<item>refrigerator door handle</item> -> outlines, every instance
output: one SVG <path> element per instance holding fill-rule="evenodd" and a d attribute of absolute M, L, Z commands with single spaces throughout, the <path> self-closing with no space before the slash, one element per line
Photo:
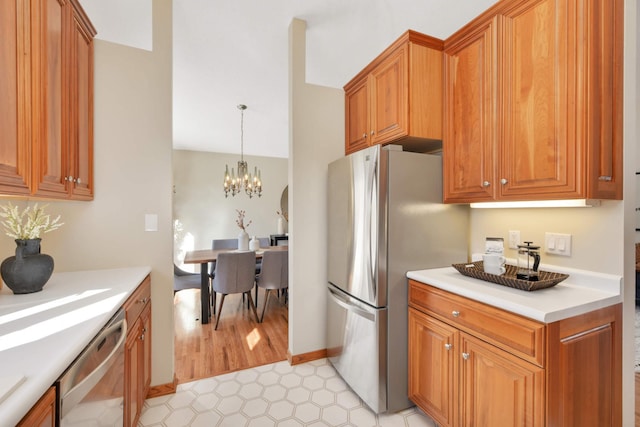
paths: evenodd
<path fill-rule="evenodd" d="M 377 194 L 378 190 L 377 185 L 377 162 L 374 162 L 370 171 L 369 172 L 369 192 L 368 196 L 369 216 L 367 233 L 369 242 L 368 247 L 369 251 L 368 258 L 368 263 L 369 275 L 371 279 L 371 283 L 375 284 L 377 279 L 376 275 L 378 247 L 377 230 L 378 218 L 377 213 L 377 209 L 374 209 L 377 203 Z M 373 298 L 377 298 L 378 289 L 377 284 L 372 288 Z"/>
<path fill-rule="evenodd" d="M 333 290 L 329 288 L 329 293 L 336 303 L 343 308 L 369 320 L 375 321 L 375 316 L 367 311 L 357 306 L 352 304 L 346 300 L 340 295 Z"/>

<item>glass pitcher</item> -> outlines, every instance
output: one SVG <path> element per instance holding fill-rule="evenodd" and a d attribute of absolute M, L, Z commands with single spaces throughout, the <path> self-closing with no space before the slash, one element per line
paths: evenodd
<path fill-rule="evenodd" d="M 520 279 L 532 281 L 537 281 L 539 277 L 538 270 L 540 262 L 540 246 L 532 245 L 532 242 L 524 241 L 525 245 L 518 245 L 517 272 L 517 278 Z"/>

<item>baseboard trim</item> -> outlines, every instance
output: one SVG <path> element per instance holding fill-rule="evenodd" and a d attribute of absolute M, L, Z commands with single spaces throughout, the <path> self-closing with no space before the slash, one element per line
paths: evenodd
<path fill-rule="evenodd" d="M 287 350 L 287 359 L 291 365 L 295 365 L 304 363 L 328 357 L 327 356 L 327 352 L 327 349 L 318 350 L 311 352 L 297 355 L 293 355 Z"/>
<path fill-rule="evenodd" d="M 290 365 L 296 365 L 328 357 L 327 356 L 327 350 L 324 349 L 297 355 L 293 355 L 287 350 L 287 359 Z M 177 389 L 178 381 L 176 376 L 174 374 L 173 382 L 150 387 L 149 391 L 146 398 L 152 398 L 175 393 Z"/>
<path fill-rule="evenodd" d="M 177 378 L 174 374 L 173 382 L 150 387 L 149 391 L 146 398 L 152 398 L 166 395 L 175 393 L 177 389 L 177 385 L 178 383 Z"/>

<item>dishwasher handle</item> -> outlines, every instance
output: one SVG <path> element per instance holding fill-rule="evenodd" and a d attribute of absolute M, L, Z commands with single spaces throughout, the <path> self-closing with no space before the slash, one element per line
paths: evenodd
<path fill-rule="evenodd" d="M 69 391 L 61 395 L 60 401 L 62 418 L 88 394 L 99 382 L 113 365 L 118 357 L 119 353 L 123 350 L 127 334 L 127 326 L 126 317 L 122 319 L 104 329 L 83 353 L 74 364 L 72 369 L 78 370 L 82 368 L 88 358 L 94 355 L 99 349 L 103 341 L 110 336 L 116 334 L 120 331 L 120 336 L 117 343 L 106 358 L 88 375 L 76 384 L 72 384 Z M 68 372 L 72 375 L 75 373 Z M 65 392 L 61 390 L 61 393 Z"/>

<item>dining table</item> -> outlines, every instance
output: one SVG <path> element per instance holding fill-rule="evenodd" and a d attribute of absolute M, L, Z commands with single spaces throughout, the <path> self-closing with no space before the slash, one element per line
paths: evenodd
<path fill-rule="evenodd" d="M 195 250 L 186 252 L 184 260 L 184 264 L 200 264 L 201 285 L 201 323 L 205 324 L 209 323 L 212 313 L 210 299 L 211 299 L 209 283 L 209 263 L 216 261 L 218 254 L 228 252 L 241 252 L 237 249 L 204 249 L 200 250 Z M 257 259 L 261 259 L 265 251 L 287 251 L 289 246 L 269 246 L 255 251 Z"/>

